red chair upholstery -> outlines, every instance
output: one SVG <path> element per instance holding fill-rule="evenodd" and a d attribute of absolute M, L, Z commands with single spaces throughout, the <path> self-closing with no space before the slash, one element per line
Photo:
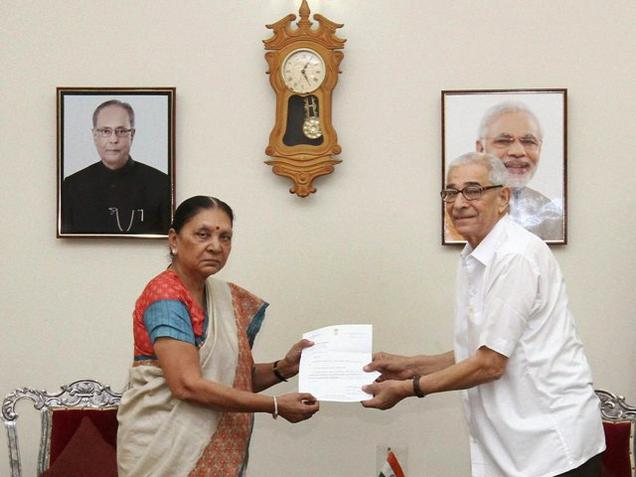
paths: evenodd
<path fill-rule="evenodd" d="M 605 434 L 607 448 L 603 456 L 602 467 L 602 477 L 634 477 L 633 457 L 634 447 L 634 422 L 626 421 L 613 422 L 609 421 L 604 421 L 603 426 Z"/>
<path fill-rule="evenodd" d="M 50 465 L 52 465 L 65 448 L 80 426 L 82 419 L 86 418 L 90 420 L 99 432 L 101 437 L 105 443 L 116 449 L 117 426 L 117 409 L 106 410 L 84 409 L 57 409 L 52 411 L 52 419 L 50 445 Z"/>

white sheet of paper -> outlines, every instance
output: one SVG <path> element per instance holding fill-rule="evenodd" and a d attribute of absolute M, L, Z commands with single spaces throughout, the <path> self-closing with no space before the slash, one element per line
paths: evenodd
<path fill-rule="evenodd" d="M 362 368 L 372 360 L 372 325 L 366 324 L 356 324 L 352 325 L 336 325 L 318 329 L 303 334 L 303 338 L 313 341 L 314 345 L 303 350 L 301 355 L 299 373 L 299 392 L 308 392 L 321 401 L 355 402 L 370 399 L 370 395 L 362 391 L 361 387 L 374 381 L 381 374 L 377 372 L 366 373 Z"/>

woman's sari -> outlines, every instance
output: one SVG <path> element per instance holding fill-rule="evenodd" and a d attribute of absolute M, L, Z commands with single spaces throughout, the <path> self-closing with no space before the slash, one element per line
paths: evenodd
<path fill-rule="evenodd" d="M 118 414 L 119 426 L 117 447 L 119 475 L 123 477 L 152 476 L 242 476 L 245 469 L 253 421 L 253 413 L 223 412 L 174 398 L 156 361 L 135 361 L 130 371 L 129 386 L 122 398 Z M 203 378 L 251 392 L 253 361 L 250 348 L 260 327 L 267 304 L 247 291 L 233 284 L 210 278 L 206 281 L 207 313 L 209 322 L 207 337 L 198 350 Z"/>

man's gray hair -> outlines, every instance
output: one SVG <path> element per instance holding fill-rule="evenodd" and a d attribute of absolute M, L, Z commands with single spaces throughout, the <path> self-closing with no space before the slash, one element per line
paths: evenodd
<path fill-rule="evenodd" d="M 539 134 L 539 139 L 543 139 L 543 132 L 539 121 L 535 114 L 524 103 L 517 101 L 506 101 L 497 104 L 488 109 L 482 118 L 478 132 L 478 138 L 481 139 L 486 138 L 487 132 L 490 125 L 502 115 L 510 113 L 524 113 L 535 123 Z"/>
<path fill-rule="evenodd" d="M 477 165 L 485 167 L 488 171 L 488 178 L 492 185 L 506 185 L 507 170 L 503 162 L 497 157 L 489 153 L 469 152 L 458 157 L 451 161 L 447 170 L 447 179 L 454 168 L 465 165 Z"/>

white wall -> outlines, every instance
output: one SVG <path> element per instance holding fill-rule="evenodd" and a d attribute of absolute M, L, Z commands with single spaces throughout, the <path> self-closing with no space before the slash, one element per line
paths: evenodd
<path fill-rule="evenodd" d="M 311 9 L 345 25 L 339 34 L 347 40 L 340 81 L 334 94 L 334 122 L 344 152 L 334 174 L 317 180 L 318 193 L 303 200 L 288 193 L 289 181 L 273 175 L 263 161 L 274 114 L 274 96 L 268 81 L 262 41 L 270 35 L 265 26 L 298 9 L 299 1 L 285 0 L 109 2 L 4 0 L 0 5 L 0 126 L 4 216 L 0 249 L 1 273 L 0 397 L 20 385 L 55 390 L 61 384 L 86 376 L 122 388 L 132 355 L 131 310 L 145 282 L 167 264 L 167 248 L 161 241 L 73 239 L 55 239 L 56 195 L 55 86 L 175 86 L 177 90 L 177 201 L 198 193 L 218 195 L 236 209 L 234 252 L 222 276 L 254 291 L 272 304 L 254 350 L 257 360 L 276 360 L 305 330 L 336 323 L 373 323 L 376 349 L 403 353 L 442 352 L 450 348 L 452 290 L 458 249 L 440 246 L 440 89 L 568 87 L 568 140 L 569 245 L 554 248 L 568 284 L 572 307 L 598 386 L 622 393 L 636 403 L 634 292 L 633 234 L 636 229 L 634 163 L 636 144 L 635 42 L 636 4 L 631 0 L 597 1 L 445 1 L 385 0 L 310 1 Z M 257 418 L 251 449 L 251 475 L 370 476 L 374 473 L 376 444 L 407 446 L 409 476 L 468 476 L 467 440 L 457 393 L 406 401 L 390 412 L 365 411 L 358 405 L 325 404 L 314 420 L 294 426 L 263 415 Z M 27 475 L 33 474 L 38 424 L 28 403 L 19 407 Z M 0 473 L 6 474 L 8 456 L 1 450 Z M 295 389 L 290 382 L 275 392 Z M 6 436 L 1 435 L 0 449 L 6 449 Z"/>

